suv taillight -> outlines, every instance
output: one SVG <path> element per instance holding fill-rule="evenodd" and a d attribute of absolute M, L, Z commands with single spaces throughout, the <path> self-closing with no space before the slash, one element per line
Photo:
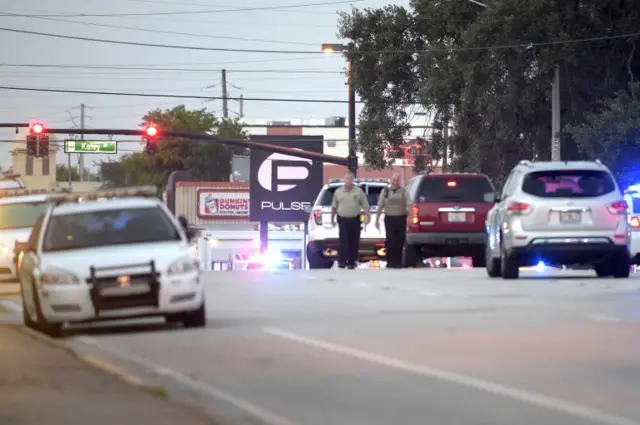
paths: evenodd
<path fill-rule="evenodd" d="M 412 232 L 419 232 L 419 207 L 417 203 L 414 203 L 411 208 L 411 213 L 409 217 L 408 216 L 407 227 L 407 231 Z"/>
<path fill-rule="evenodd" d="M 312 218 L 314 220 L 316 225 L 322 225 L 322 210 L 320 209 L 314 209 L 310 217 L 310 222 Z"/>
<path fill-rule="evenodd" d="M 621 200 L 620 201 L 616 201 L 611 203 L 607 205 L 607 208 L 610 213 L 614 215 L 622 215 L 626 214 L 628 210 L 628 206 L 626 202 L 627 201 Z"/>
<path fill-rule="evenodd" d="M 510 202 L 507 207 L 507 211 L 510 213 L 514 215 L 518 215 L 525 214 L 530 211 L 531 205 L 528 204 L 523 202 Z"/>
<path fill-rule="evenodd" d="M 630 220 L 630 224 L 633 229 L 640 229 L 640 220 L 637 216 L 633 216 Z"/>

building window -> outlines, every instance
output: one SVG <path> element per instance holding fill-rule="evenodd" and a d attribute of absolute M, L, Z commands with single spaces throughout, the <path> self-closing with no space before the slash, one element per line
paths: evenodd
<path fill-rule="evenodd" d="M 48 176 L 50 173 L 50 160 L 49 156 L 42 158 L 42 170 L 43 176 Z"/>
<path fill-rule="evenodd" d="M 26 159 L 26 175 L 29 176 L 33 176 L 34 168 L 34 158 L 30 156 L 27 156 Z"/>

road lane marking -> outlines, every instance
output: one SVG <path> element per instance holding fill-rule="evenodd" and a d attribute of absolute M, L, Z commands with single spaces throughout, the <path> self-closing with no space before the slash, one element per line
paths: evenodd
<path fill-rule="evenodd" d="M 608 323 L 615 323 L 620 321 L 619 319 L 610 316 L 598 314 L 591 314 L 584 316 L 589 320 L 601 322 Z"/>
<path fill-rule="evenodd" d="M 554 398 L 537 394 L 474 377 L 431 368 L 347 346 L 340 345 L 318 339 L 311 338 L 276 328 L 264 328 L 263 333 L 276 337 L 323 350 L 355 358 L 372 363 L 430 378 L 470 388 L 522 402 L 538 407 L 544 408 L 604 425 L 640 425 L 640 423 L 630 419 L 619 417 L 609 413 L 588 407 Z"/>
<path fill-rule="evenodd" d="M 353 284 L 357 287 L 362 287 L 362 288 L 366 287 L 370 287 L 371 286 L 367 283 L 361 282 L 357 282 Z"/>
<path fill-rule="evenodd" d="M 103 351 L 111 354 L 124 360 L 138 365 L 159 375 L 168 377 L 184 385 L 208 395 L 213 398 L 223 401 L 259 419 L 269 425 L 300 425 L 300 424 L 262 408 L 249 402 L 210 385 L 193 379 L 176 371 L 157 364 L 148 359 L 139 357 L 131 354 L 126 354 L 98 343 L 96 340 L 81 337 L 76 340 L 93 346 Z"/>
<path fill-rule="evenodd" d="M 115 366 L 96 357 L 89 355 L 84 355 L 79 357 L 84 361 L 99 369 L 116 376 L 126 382 L 132 385 L 137 386 L 141 386 L 144 382 L 139 378 L 134 376 Z"/>
<path fill-rule="evenodd" d="M 439 296 L 439 294 L 434 292 L 427 291 L 423 291 L 419 294 L 423 296 L 434 297 Z"/>

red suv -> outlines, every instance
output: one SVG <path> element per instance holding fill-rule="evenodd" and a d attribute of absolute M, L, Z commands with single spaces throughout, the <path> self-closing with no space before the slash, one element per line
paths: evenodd
<path fill-rule="evenodd" d="M 495 189 L 487 176 L 473 173 L 430 173 L 412 178 L 407 185 L 407 191 L 413 203 L 411 215 L 408 219 L 406 243 L 403 258 L 406 267 L 419 267 L 425 258 L 436 257 L 472 257 L 474 267 L 485 267 L 485 239 L 486 231 L 485 222 L 489 211 L 495 204 Z"/>

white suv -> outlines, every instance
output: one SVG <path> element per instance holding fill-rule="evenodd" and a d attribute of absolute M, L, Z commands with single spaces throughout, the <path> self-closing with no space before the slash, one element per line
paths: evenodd
<path fill-rule="evenodd" d="M 598 161 L 592 162 L 535 162 L 523 161 L 511 171 L 501 195 L 487 217 L 486 228 L 487 237 L 486 250 L 488 275 L 494 277 L 501 276 L 506 279 L 518 278 L 520 266 L 529 266 L 541 263 L 551 266 L 566 265 L 591 265 L 599 277 L 627 278 L 630 273 L 630 254 L 631 230 L 627 204 L 609 169 Z"/>
<path fill-rule="evenodd" d="M 333 179 L 322 188 L 317 198 L 309 218 L 307 242 L 307 258 L 311 269 L 331 268 L 338 257 L 339 241 L 338 227 L 331 224 L 330 212 L 334 191 L 344 184 L 343 179 Z M 364 262 L 377 259 L 384 260 L 386 256 L 384 226 L 380 225 L 380 230 L 375 228 L 374 223 L 379 198 L 383 189 L 388 186 L 388 179 L 355 179 L 354 184 L 362 188 L 366 195 L 369 203 L 373 221 L 368 225 L 362 224 L 361 237 L 359 251 L 359 261 Z"/>
<path fill-rule="evenodd" d="M 630 224 L 632 232 L 631 241 L 631 260 L 633 264 L 638 265 L 640 264 L 640 185 L 632 185 L 627 188 L 624 198 L 629 207 L 630 213 Z"/>

